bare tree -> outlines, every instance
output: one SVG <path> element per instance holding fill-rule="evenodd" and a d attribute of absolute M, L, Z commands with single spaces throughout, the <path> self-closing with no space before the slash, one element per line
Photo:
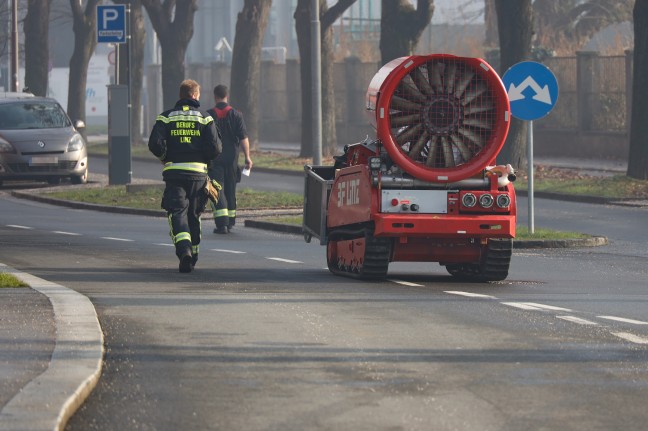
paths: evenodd
<path fill-rule="evenodd" d="M 131 113 L 131 135 L 133 142 L 141 142 L 141 134 L 142 114 L 139 108 L 142 103 L 142 93 L 144 70 L 144 52 L 146 32 L 145 27 L 145 23 L 141 0 L 113 0 L 117 4 L 130 4 L 130 59 L 128 58 L 129 54 L 127 49 L 120 49 L 120 57 L 119 62 L 120 70 L 119 77 L 125 77 L 128 75 L 127 64 L 130 67 L 131 103 L 132 108 Z"/>
<path fill-rule="evenodd" d="M 141 0 L 147 12 L 160 43 L 162 54 L 162 79 L 163 103 L 165 107 L 170 107 L 177 101 L 179 84 L 185 77 L 185 57 L 187 46 L 193 35 L 194 26 L 193 22 L 194 14 L 197 9 L 197 0 Z"/>
<path fill-rule="evenodd" d="M 589 0 L 585 1 L 571 0 L 535 0 L 533 4 L 534 20 L 536 32 L 535 45 L 542 47 L 550 48 L 562 54 L 570 54 L 579 49 L 596 33 L 608 25 L 619 22 L 628 21 L 632 18 L 632 2 L 613 0 Z"/>
<path fill-rule="evenodd" d="M 332 24 L 357 0 L 339 0 L 329 9 L 326 0 L 320 0 L 321 46 L 322 110 L 322 146 L 325 154 L 330 155 L 335 152 L 337 144 L 335 118 L 335 109 L 333 75 L 332 71 L 333 65 Z M 313 125 L 312 120 L 312 76 L 311 71 L 310 0 L 298 0 L 297 7 L 294 14 L 300 58 L 302 113 L 301 144 L 300 157 L 309 157 L 313 155 L 311 142 Z"/>
<path fill-rule="evenodd" d="M 272 0 L 245 0 L 244 7 L 238 15 L 232 57 L 232 64 L 230 84 L 231 88 L 231 98 L 239 110 L 244 113 L 251 148 L 256 148 L 259 140 L 259 114 L 258 103 L 260 83 L 260 67 L 261 49 L 270 11 Z"/>
<path fill-rule="evenodd" d="M 415 10 L 409 0 L 382 0 L 380 45 L 381 59 L 381 64 L 385 64 L 393 59 L 408 55 L 412 55 L 424 29 L 428 26 L 432 18 L 434 10 L 433 0 L 417 0 L 417 5 Z"/>
<path fill-rule="evenodd" d="M 68 98 L 68 105 L 67 110 L 70 117 L 74 120 L 86 120 L 86 90 L 88 66 L 91 57 L 97 45 L 96 28 L 97 19 L 96 8 L 100 0 L 87 0 L 85 8 L 82 6 L 82 2 L 78 0 L 70 0 L 73 19 L 73 30 L 75 35 L 74 42 L 74 48 L 70 63 Z"/>
<path fill-rule="evenodd" d="M 518 62 L 530 59 L 532 43 L 533 25 L 532 0 L 495 0 L 498 24 L 500 47 L 500 69 L 502 73 Z M 518 169 L 526 169 L 528 162 L 526 152 L 527 131 L 528 124 L 524 121 L 513 118 L 511 124 L 506 142 L 497 159 L 511 164 Z"/>
<path fill-rule="evenodd" d="M 644 180 L 648 179 L 648 81 L 640 78 L 648 74 L 648 0 L 636 0 L 633 11 L 634 25 L 634 56 L 632 92 L 632 107 L 630 137 L 630 145 L 627 174 L 630 177 Z"/>
<path fill-rule="evenodd" d="M 28 0 L 28 4 L 27 15 L 25 16 L 23 28 L 25 37 L 25 85 L 34 94 L 38 96 L 47 96 L 49 64 L 49 46 L 48 42 L 49 20 L 51 0 Z"/>

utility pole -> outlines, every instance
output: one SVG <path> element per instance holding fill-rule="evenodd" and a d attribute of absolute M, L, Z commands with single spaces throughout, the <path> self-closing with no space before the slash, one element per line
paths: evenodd
<path fill-rule="evenodd" d="M 312 117 L 313 128 L 312 132 L 313 146 L 313 165 L 320 165 L 322 154 L 322 99 L 321 76 L 321 35 L 319 15 L 319 0 L 311 0 L 311 68 L 312 90 Z"/>
<path fill-rule="evenodd" d="M 11 76 L 10 91 L 14 92 L 18 91 L 19 84 L 18 79 L 18 60 L 19 56 L 18 51 L 18 29 L 17 6 L 18 0 L 12 0 L 12 22 L 11 26 L 12 30 L 11 39 L 11 57 L 10 61 L 11 65 Z"/>

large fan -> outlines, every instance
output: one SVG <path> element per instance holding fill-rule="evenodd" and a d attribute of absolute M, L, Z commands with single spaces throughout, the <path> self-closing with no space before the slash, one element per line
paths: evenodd
<path fill-rule="evenodd" d="M 492 163 L 503 145 L 508 132 L 510 117 L 508 96 L 500 78 L 484 60 L 473 58 L 464 58 L 447 55 L 430 55 L 399 58 L 382 67 L 371 81 L 367 95 L 367 107 L 376 123 L 378 136 L 395 163 L 412 176 L 424 180 L 438 182 L 452 182 L 471 177 Z"/>

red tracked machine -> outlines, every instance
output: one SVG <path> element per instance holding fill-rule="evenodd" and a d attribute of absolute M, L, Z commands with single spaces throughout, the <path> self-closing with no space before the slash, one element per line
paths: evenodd
<path fill-rule="evenodd" d="M 367 109 L 377 132 L 377 138 L 346 146 L 344 155 L 337 157 L 335 166 L 305 166 L 304 235 L 308 243 L 314 235 L 327 247 L 327 264 L 332 273 L 361 278 L 378 278 L 386 276 L 391 261 L 439 262 L 452 276 L 475 281 L 495 281 L 505 279 L 508 274 L 516 222 L 516 198 L 512 182 L 515 178 L 511 165 L 495 166 L 495 159 L 502 147 L 509 129 L 510 109 L 506 91 L 497 73 L 484 60 L 444 55 L 401 57 L 383 66 L 371 81 L 367 94 Z"/>

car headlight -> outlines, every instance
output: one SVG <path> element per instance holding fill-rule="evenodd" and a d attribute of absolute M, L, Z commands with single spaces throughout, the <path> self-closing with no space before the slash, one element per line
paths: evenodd
<path fill-rule="evenodd" d="M 4 153 L 15 154 L 16 152 L 15 148 L 6 140 L 4 138 L 0 137 L 0 153 Z"/>
<path fill-rule="evenodd" d="M 75 134 L 71 139 L 69 143 L 67 148 L 67 152 L 77 151 L 81 150 L 84 146 L 85 145 L 83 139 L 80 134 Z"/>

